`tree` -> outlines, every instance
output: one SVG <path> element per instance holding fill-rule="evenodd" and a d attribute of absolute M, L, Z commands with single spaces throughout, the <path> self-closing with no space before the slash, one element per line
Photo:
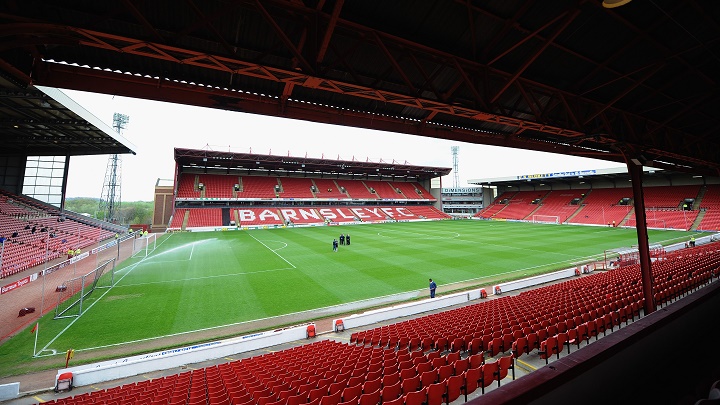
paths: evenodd
<path fill-rule="evenodd" d="M 123 202 L 118 218 L 121 224 L 127 225 L 134 224 L 150 224 L 152 219 L 153 211 L 153 202 L 139 201 L 134 202 Z M 80 214 L 88 214 L 92 217 L 98 219 L 103 219 L 98 217 L 103 213 L 99 213 L 97 208 L 101 199 L 95 198 L 76 197 L 78 198 L 67 198 L 65 202 L 65 209 Z"/>

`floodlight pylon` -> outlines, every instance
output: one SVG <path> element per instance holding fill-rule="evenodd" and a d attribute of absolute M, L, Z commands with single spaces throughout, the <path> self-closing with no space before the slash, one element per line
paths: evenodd
<path fill-rule="evenodd" d="M 109 156 L 107 164 L 99 208 L 103 218 L 106 221 L 115 223 L 119 222 L 119 216 L 121 205 L 122 164 L 122 160 L 119 154 L 114 154 Z M 113 118 L 113 128 L 120 134 L 129 122 L 129 116 L 118 113 L 114 113 Z"/>
<path fill-rule="evenodd" d="M 459 188 L 459 168 L 458 170 L 459 162 L 458 154 L 459 150 L 459 146 L 451 146 L 451 150 L 453 158 L 453 188 Z"/>

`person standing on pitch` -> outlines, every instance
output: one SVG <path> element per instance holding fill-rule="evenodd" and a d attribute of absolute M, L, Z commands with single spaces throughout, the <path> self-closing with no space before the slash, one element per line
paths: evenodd
<path fill-rule="evenodd" d="M 350 236 L 348 233 L 345 237 L 345 242 L 346 240 L 345 244 L 347 245 L 350 245 Z"/>
<path fill-rule="evenodd" d="M 338 243 L 337 239 L 333 239 L 333 243 L 332 244 L 334 253 L 335 252 L 337 252 L 338 248 Z"/>
<path fill-rule="evenodd" d="M 435 282 L 430 278 L 429 281 L 430 299 L 435 297 L 435 293 L 437 286 Z"/>

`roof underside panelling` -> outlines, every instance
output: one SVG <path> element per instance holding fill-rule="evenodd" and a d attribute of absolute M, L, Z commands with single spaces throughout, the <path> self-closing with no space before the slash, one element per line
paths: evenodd
<path fill-rule="evenodd" d="M 419 2 L 408 0 L 327 1 L 237 0 L 58 2 L 47 0 L 1 1 L 6 32 L 0 53 L 0 67 L 14 80 L 133 96 L 474 142 L 602 158 L 620 162 L 639 154 L 675 169 L 718 172 L 720 162 L 718 81 L 720 77 L 720 6 L 715 0 L 670 1 L 635 1 L 614 10 L 602 8 L 599 0 L 528 1 L 524 0 Z M 76 66 L 97 67 L 108 71 L 93 71 Z"/>

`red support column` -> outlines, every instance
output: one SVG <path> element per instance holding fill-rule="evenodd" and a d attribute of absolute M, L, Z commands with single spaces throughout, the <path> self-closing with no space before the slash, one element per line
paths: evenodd
<path fill-rule="evenodd" d="M 654 302 L 653 285 L 647 228 L 644 205 L 644 201 L 642 185 L 642 178 L 643 168 L 642 163 L 633 159 L 628 159 L 627 163 L 628 171 L 630 175 L 632 184 L 634 205 L 636 221 L 636 228 L 638 240 L 638 250 L 640 262 L 643 293 L 645 299 L 644 304 L 645 315 L 654 312 L 656 307 Z"/>

